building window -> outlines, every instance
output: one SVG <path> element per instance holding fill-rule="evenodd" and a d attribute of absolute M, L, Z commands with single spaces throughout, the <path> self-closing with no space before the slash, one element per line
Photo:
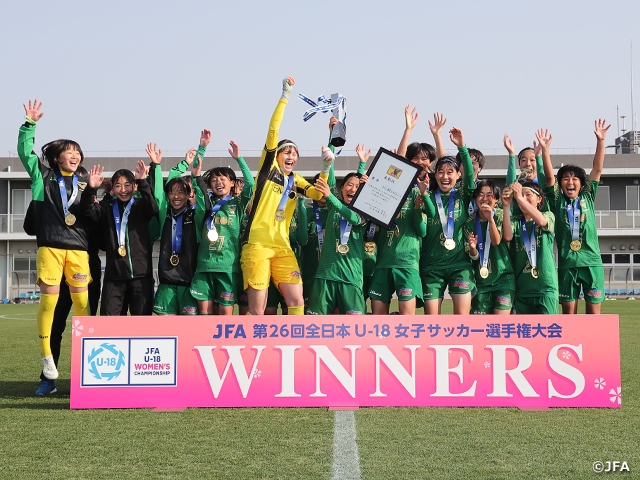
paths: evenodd
<path fill-rule="evenodd" d="M 631 255 L 629 254 L 615 254 L 614 257 L 614 263 L 617 264 L 630 264 L 631 262 Z"/>
<path fill-rule="evenodd" d="M 610 201 L 609 186 L 600 185 L 597 190 L 597 195 L 595 200 L 595 204 L 594 206 L 595 210 L 610 210 Z"/>
<path fill-rule="evenodd" d="M 612 264 L 613 262 L 612 258 L 612 254 L 601 254 L 601 259 L 603 264 Z"/>
<path fill-rule="evenodd" d="M 640 206 L 639 187 L 637 186 L 626 186 L 626 210 L 640 210 Z"/>

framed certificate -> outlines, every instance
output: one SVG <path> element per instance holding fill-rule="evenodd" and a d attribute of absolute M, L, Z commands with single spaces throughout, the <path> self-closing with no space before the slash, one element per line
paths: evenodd
<path fill-rule="evenodd" d="M 367 172 L 369 179 L 367 183 L 361 184 L 349 207 L 359 214 L 368 218 L 373 222 L 383 228 L 388 229 L 392 227 L 395 219 L 408 195 L 413 187 L 420 172 L 421 168 L 403 157 L 399 156 L 388 150 L 380 148 Z"/>

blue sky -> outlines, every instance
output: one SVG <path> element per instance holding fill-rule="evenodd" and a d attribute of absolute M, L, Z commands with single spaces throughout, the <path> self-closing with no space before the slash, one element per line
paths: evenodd
<path fill-rule="evenodd" d="M 432 143 L 427 121 L 435 110 L 445 112 L 449 125 L 462 128 L 467 144 L 489 153 L 503 153 L 502 135 L 509 133 L 518 149 L 530 144 L 538 127 L 548 127 L 554 135 L 553 148 L 576 148 L 578 154 L 594 148 L 593 119 L 605 116 L 613 125 L 606 144 L 612 144 L 616 135 L 616 104 L 630 127 L 630 41 L 635 41 L 636 77 L 640 77 L 640 38 L 633 39 L 640 17 L 640 2 L 496 1 L 421 2 L 404 0 L 330 3 L 281 1 L 185 2 L 166 1 L 56 2 L 33 1 L 4 4 L 0 46 L 4 66 L 0 94 L 0 157 L 16 151 L 17 130 L 23 118 L 22 103 L 36 96 L 44 102 L 45 115 L 38 126 L 37 146 L 61 136 L 79 141 L 86 153 L 116 151 L 141 156 L 147 141 L 155 141 L 173 156 L 197 144 L 202 127 L 214 131 L 209 154 L 225 152 L 231 138 L 248 154 L 262 148 L 270 116 L 279 97 L 282 77 L 295 76 L 296 84 L 280 133 L 297 142 L 304 155 L 315 155 L 327 138 L 328 115 L 317 115 L 306 124 L 301 120 L 307 105 L 296 98 L 299 92 L 311 97 L 340 91 L 348 100 L 348 152 L 360 141 L 372 148 L 396 148 L 404 128 L 404 105 L 417 105 L 421 117 L 411 139 Z"/>

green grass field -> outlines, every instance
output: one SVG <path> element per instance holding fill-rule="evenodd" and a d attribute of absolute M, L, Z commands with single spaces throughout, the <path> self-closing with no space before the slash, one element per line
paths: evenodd
<path fill-rule="evenodd" d="M 36 305 L 2 305 L 0 309 L 0 479 L 43 478 L 75 479 L 80 478 L 217 478 L 330 478 L 332 474 L 334 413 L 323 408 L 307 409 L 190 409 L 176 413 L 160 413 L 149 410 L 69 410 L 69 325 L 63 344 L 57 394 L 47 398 L 34 397 L 39 375 L 38 346 L 35 323 Z M 633 478 L 640 473 L 640 445 L 637 438 L 640 427 L 640 301 L 606 301 L 602 312 L 620 314 L 623 409 L 555 409 L 543 412 L 529 412 L 511 408 L 362 408 L 355 413 L 362 478 L 453 478 L 474 479 L 497 478 L 589 478 L 597 475 L 591 470 L 594 461 L 627 461 Z M 450 302 L 444 304 L 444 313 L 451 313 Z"/>

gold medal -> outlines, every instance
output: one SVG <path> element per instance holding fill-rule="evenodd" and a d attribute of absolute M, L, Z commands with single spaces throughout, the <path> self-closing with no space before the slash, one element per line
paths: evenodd
<path fill-rule="evenodd" d="M 581 246 L 582 244 L 581 240 L 577 239 L 578 240 L 574 240 L 570 243 L 570 247 L 572 251 L 576 252 L 581 250 Z"/>
<path fill-rule="evenodd" d="M 539 276 L 539 272 L 537 268 L 538 267 L 532 267 L 531 272 L 532 277 L 537 279 Z"/>
<path fill-rule="evenodd" d="M 453 250 L 456 246 L 456 244 L 454 240 L 450 238 L 445 240 L 444 245 L 447 250 Z"/>
<path fill-rule="evenodd" d="M 179 264 L 179 259 L 178 255 L 174 253 L 174 254 L 171 255 L 169 261 L 171 265 L 175 267 L 176 266 Z"/>
<path fill-rule="evenodd" d="M 480 268 L 480 274 L 481 278 L 486 279 L 489 275 L 489 271 L 487 267 L 484 266 Z"/>
<path fill-rule="evenodd" d="M 364 247 L 365 252 L 368 253 L 373 253 L 375 249 L 375 242 L 365 242 Z"/>
<path fill-rule="evenodd" d="M 75 224 L 76 220 L 76 216 L 73 214 L 70 213 L 65 216 L 65 223 L 69 226 L 71 226 Z"/>
<path fill-rule="evenodd" d="M 214 242 L 217 241 L 218 237 L 218 233 L 214 226 L 213 228 L 208 231 L 207 236 L 210 242 Z"/>
<path fill-rule="evenodd" d="M 277 210 L 275 214 L 275 219 L 277 222 L 281 222 L 285 220 L 286 216 L 284 210 Z"/>
<path fill-rule="evenodd" d="M 337 246 L 337 250 L 340 254 L 345 255 L 349 252 L 349 246 L 346 244 L 340 244 Z"/>
<path fill-rule="evenodd" d="M 126 247 L 124 246 L 119 246 L 117 252 L 118 250 L 118 254 L 122 257 L 125 257 L 127 253 Z"/>

